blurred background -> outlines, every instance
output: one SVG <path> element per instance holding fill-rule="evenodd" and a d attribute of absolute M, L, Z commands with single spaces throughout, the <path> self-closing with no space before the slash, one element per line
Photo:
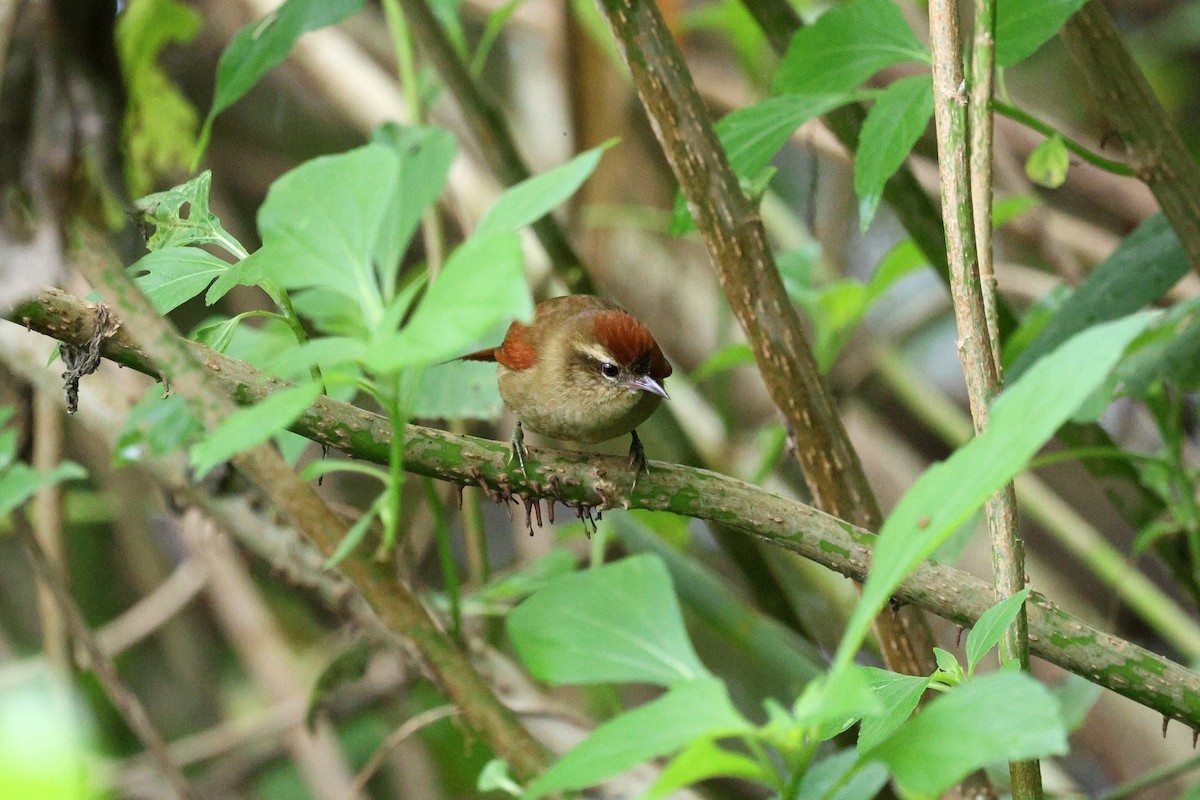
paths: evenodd
<path fill-rule="evenodd" d="M 181 460 L 154 456 L 128 416 L 135 402 L 160 392 L 148 378 L 106 363 L 84 382 L 80 412 L 66 417 L 50 340 L 5 323 L 0 328 L 0 405 L 12 407 L 17 456 L 43 467 L 67 458 L 87 467 L 88 480 L 41 492 L 25 518 L 0 519 L 0 776 L 7 753 L 71 764 L 81 748 L 99 758 L 90 780 L 96 797 L 164 797 L 161 781 L 101 687 L 85 672 L 60 682 L 73 645 L 34 580 L 12 526 L 35 524 L 59 559 L 88 622 L 206 797 L 342 798 L 374 752 L 381 758 L 365 791 L 375 798 L 470 798 L 488 754 L 409 658 L 369 645 L 330 587 L 281 567 L 296 556 L 245 551 L 194 510 Z M 650 458 L 697 464 L 804 499 L 803 481 L 787 451 L 786 435 L 696 234 L 670 235 L 676 185 L 596 9 L 586 2 L 463 0 L 442 10 L 458 14 L 468 43 L 497 35 L 479 74 L 536 173 L 617 135 L 621 140 L 560 216 L 598 290 L 647 322 L 675 369 L 669 402 L 640 430 Z M 851 157 L 822 123 L 800 128 L 774 163 L 778 171 L 760 210 L 792 296 L 807 313 L 847 426 L 885 511 L 930 462 L 946 456 L 970 427 L 949 294 L 933 269 L 913 269 L 868 298 L 865 288 L 883 258 L 906 259 L 905 232 L 887 206 L 860 231 Z M 144 253 L 142 234 L 128 212 L 133 198 L 185 181 L 192 144 L 183 134 L 143 144 L 157 159 L 153 171 L 128 169 L 121 120 L 131 96 L 115 37 L 125 4 L 87 0 L 9 0 L 0 11 L 0 299 L 12 302 L 31 287 L 51 282 L 81 297 L 91 290 L 71 269 L 74 225 L 101 229 L 114 256 L 129 265 Z M 690 521 L 612 512 L 590 540 L 568 509 L 530 537 L 524 520 L 468 490 L 465 514 L 456 511 L 454 487 L 412 481 L 406 490 L 402 545 L 390 566 L 437 609 L 446 606 L 432 527 L 445 516 L 454 535 L 471 633 L 483 661 L 536 732 L 561 751 L 620 705 L 616 689 L 546 693 L 511 664 L 499 619 L 523 590 L 509 577 L 545 574 L 640 547 L 628 529 L 654 530 L 679 552 L 712 570 L 746 606 L 805 632 L 816 653 L 830 654 L 855 594 L 848 580 L 775 551 L 769 565 L 785 592 L 767 590 L 720 543 L 723 534 Z M 202 167 L 212 171 L 212 211 L 250 251 L 257 246 L 254 216 L 273 180 L 306 159 L 359 146 L 381 122 L 410 120 L 382 10 L 372 2 L 344 23 L 303 37 L 291 58 L 216 119 Z M 1200 657 L 1197 593 L 1143 537 L 1147 527 L 1082 467 L 1067 461 L 1043 467 L 1018 490 L 1033 585 L 1071 612 L 1189 665 Z M 1021 315 L 1052 307 L 1158 207 L 1144 185 L 1072 158 L 1064 184 L 1052 189 L 1033 184 L 1024 165 L 1045 136 L 1001 116 L 996 123 L 997 275 L 1000 292 Z M 1192 733 L 1133 703 L 1035 663 L 1080 719 L 1071 755 L 1046 765 L 1047 787 L 1064 795 L 1096 796 L 1155 767 L 1194 758 Z M 738 1 L 660 2 L 714 119 L 766 97 L 778 58 Z M 1115 0 L 1106 4 L 1187 144 L 1200 148 L 1200 2 Z M 218 58 L 235 31 L 270 12 L 271 0 L 204 0 L 186 5 L 200 22 L 195 34 L 152 1 L 127 5 L 159 14 L 166 45 L 158 60 L 178 99 L 145 112 L 191 136 L 210 106 Z M 1002 76 L 1009 102 L 1110 159 L 1124 157 L 1058 38 Z M 420 67 L 432 123 L 454 131 L 460 149 L 439 212 L 450 242 L 469 232 L 502 190 L 433 69 Z M 707 627 L 703 612 L 684 603 L 696 647 L 752 715 L 773 689 L 769 671 Z M 1164 452 L 1162 427 L 1140 402 L 1115 405 L 1102 424 L 1122 447 L 1144 455 Z M 279 521 L 231 474 L 201 486 L 235 526 L 268 529 Z M 1097 564 L 1099 558 L 1145 575 L 1160 590 L 1167 631 L 1130 612 L 1123 580 Z M 217 313 L 229 316 L 267 303 L 256 289 L 240 287 L 213 309 L 193 300 L 171 315 L 185 333 Z M 986 540 L 969 529 L 938 557 L 982 576 L 991 574 Z M 1196 475 L 1195 395 L 1173 394 L 1182 466 Z M 526 238 L 529 287 L 537 299 L 565 291 L 536 240 Z M 369 497 L 354 479 L 324 480 L 320 491 L 351 518 Z M 495 419 L 423 422 L 505 440 L 513 423 L 494 402 Z M 928 131 L 908 163 L 922 184 L 936 197 L 935 147 Z M 306 727 L 315 684 L 334 661 L 352 664 Z M 758 796 L 734 781 L 705 788 L 714 798 Z M 920 39 L 928 39 L 923 7 L 899 3 Z M 1200 286 L 1190 273 L 1162 302 L 1194 298 Z M 419 729 L 381 752 L 380 743 L 421 713 Z M 1171 797 L 1187 784 L 1186 775 L 1136 796 Z M 934 620 L 943 647 L 954 647 L 954 626 Z M 915 73 L 916 67 L 882 72 L 874 86 Z M 415 270 L 425 259 L 419 236 L 407 261 Z M 815 17 L 823 4 L 796 2 L 802 17 Z M 1116 486 L 1134 506 L 1144 487 Z"/>

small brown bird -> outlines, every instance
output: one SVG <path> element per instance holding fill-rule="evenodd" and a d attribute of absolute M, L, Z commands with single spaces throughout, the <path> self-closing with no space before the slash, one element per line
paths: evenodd
<path fill-rule="evenodd" d="M 673 372 L 647 327 L 618 306 L 594 296 L 576 295 L 551 299 L 537 304 L 532 324 L 512 323 L 501 346 L 462 356 L 460 360 L 497 361 L 499 389 L 503 402 L 519 419 L 512 437 L 514 455 L 525 472 L 522 427 L 555 439 L 595 444 L 631 432 L 630 457 L 636 476 L 647 469 L 644 450 L 635 430 L 668 396 L 662 382 Z"/>

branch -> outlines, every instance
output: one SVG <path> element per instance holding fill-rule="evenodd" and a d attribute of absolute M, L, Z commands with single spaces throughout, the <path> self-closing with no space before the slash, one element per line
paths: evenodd
<path fill-rule="evenodd" d="M 999 336 L 995 326 L 994 279 L 991 274 L 991 195 L 992 119 L 989 109 L 993 67 L 991 50 L 995 13 L 994 5 L 985 1 L 976 5 L 977 21 L 974 102 L 970 109 L 964 78 L 962 47 L 956 0 L 936 0 L 929 5 L 937 145 L 943 210 L 959 348 L 976 432 L 986 429 L 989 404 L 999 392 Z M 1011 481 L 985 503 L 991 546 L 995 599 L 1002 600 L 1024 589 L 1026 579 L 1022 547 L 1017 532 L 1016 499 Z M 1000 662 L 1016 661 L 1022 669 L 1029 670 L 1027 619 L 1023 608 L 1000 640 Z M 1014 798 L 1024 800 L 1043 797 L 1039 761 L 1009 761 Z M 970 134 L 968 130 L 968 109 L 972 112 Z M 972 197 L 975 189 L 983 196 Z"/>
<path fill-rule="evenodd" d="M 707 248 L 716 275 L 746 335 L 772 399 L 787 420 L 796 456 L 815 501 L 823 510 L 875 530 L 883 522 L 878 504 L 815 362 L 811 346 L 799 316 L 784 287 L 759 216 L 747 200 L 722 148 L 681 54 L 656 5 L 650 0 L 601 0 L 642 102 Z M 875 626 L 887 665 L 898 672 L 927 675 L 931 670 L 932 635 L 920 615 L 906 614 L 899 616 L 881 615 Z"/>
<path fill-rule="evenodd" d="M 1138 177 L 1148 185 L 1180 240 L 1194 271 L 1200 274 L 1200 166 L 1179 137 L 1145 77 L 1115 30 L 1112 19 L 1100 0 L 1090 0 L 1066 23 L 1060 34 L 1081 70 L 1094 100 L 1126 147 L 1130 163 Z"/>
<path fill-rule="evenodd" d="M 811 507 L 714 472 L 651 461 L 650 473 L 638 479 L 639 492 L 629 505 L 719 522 L 819 563 L 856 580 L 866 580 L 872 554 L 873 534 Z M 625 458 L 531 448 L 529 481 L 509 469 L 507 444 L 411 425 L 405 427 L 405 469 L 462 485 L 483 485 L 494 493 L 541 498 L 552 485 L 563 503 L 606 507 L 621 498 L 620 489 L 633 479 Z M 1200 675 L 1150 651 L 1100 630 L 1064 612 L 1035 591 L 1028 602 L 1030 648 L 1035 655 L 1190 726 L 1200 730 Z M 357 458 L 384 463 L 391 433 L 384 417 L 322 397 L 290 427 L 295 432 Z M 898 588 L 896 597 L 961 625 L 971 625 L 993 602 L 992 588 L 980 580 L 950 567 L 927 563 L 915 570 Z M 88 338 L 94 316 L 87 303 L 56 290 L 47 290 L 16 307 L 8 319 L 65 341 L 80 343 Z M 190 342 L 186 346 L 209 367 L 227 395 L 249 405 L 287 386 L 286 382 L 266 376 L 249 365 Z M 159 373 L 121 329 L 103 345 L 104 356 L 155 377 Z"/>
<path fill-rule="evenodd" d="M 398 581 L 377 581 L 370 565 L 355 559 L 345 559 L 339 567 L 389 629 L 411 641 L 450 699 L 462 708 L 465 716 L 496 755 L 507 760 L 522 779 L 530 778 L 542 771 L 551 757 L 497 698 L 473 667 L 467 655 L 452 642 L 408 588 Z M 135 357 L 144 364 L 152 354 L 156 363 L 151 375 L 167 375 L 188 402 L 188 407 L 206 428 L 212 428 L 236 410 L 234 398 L 243 399 L 228 389 L 219 370 L 218 353 L 207 354 L 176 334 L 166 319 L 157 314 L 120 267 L 106 268 L 102 259 L 84 260 L 79 266 L 112 303 L 121 319 L 120 330 L 105 342 L 110 345 L 116 340 L 140 348 Z M 300 481 L 272 445 L 259 445 L 232 459 L 237 468 L 280 509 L 298 532 L 328 558 L 346 534 L 346 526 L 307 483 Z M 80 304 L 79 315 L 66 326 L 91 329 L 96 309 Z M 20 320 L 27 303 L 15 309 Z"/>

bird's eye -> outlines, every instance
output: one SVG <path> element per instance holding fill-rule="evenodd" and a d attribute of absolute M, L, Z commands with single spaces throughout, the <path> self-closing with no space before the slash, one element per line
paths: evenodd
<path fill-rule="evenodd" d="M 601 364 L 600 369 L 604 376 L 611 379 L 616 378 L 619 374 L 620 370 L 618 366 L 609 362 L 605 362 Z"/>

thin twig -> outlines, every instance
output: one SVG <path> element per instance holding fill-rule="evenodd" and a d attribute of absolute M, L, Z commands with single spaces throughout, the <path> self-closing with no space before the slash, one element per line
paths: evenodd
<path fill-rule="evenodd" d="M 166 743 L 154 726 L 140 700 L 122 680 L 113 660 L 100 646 L 54 565 L 26 524 L 17 524 L 16 528 L 26 549 L 38 579 L 50 592 L 71 635 L 87 654 L 88 664 L 123 719 L 154 758 L 178 798 L 199 800 L 201 795 L 189 782 L 168 752 Z"/>
<path fill-rule="evenodd" d="M 1135 176 L 1135 172 L 1129 165 L 1103 157 L 1057 129 L 1020 108 L 993 98 L 992 107 L 994 111 L 1048 137 L 1058 136 L 1066 148 L 1086 162 L 1098 168 L 1120 176 L 1131 177 Z"/>
<path fill-rule="evenodd" d="M 365 790 L 367 784 L 392 752 L 409 737 L 424 727 L 445 718 L 461 713 L 459 709 L 449 705 L 444 705 L 421 712 L 408 720 L 389 735 L 376 749 L 355 777 L 351 786 L 345 796 L 345 800 L 352 800 L 360 796 Z"/>
<path fill-rule="evenodd" d="M 58 466 L 63 457 L 64 436 L 61 401 L 59 392 L 37 391 L 34 396 L 33 466 L 40 472 L 49 472 Z M 43 551 L 62 579 L 67 584 L 63 535 L 63 486 L 56 482 L 40 487 L 35 495 L 33 523 L 36 537 Z M 65 674 L 69 668 L 69 639 L 66 626 L 50 588 L 39 581 L 37 586 L 38 608 L 44 650 L 51 664 Z"/>
<path fill-rule="evenodd" d="M 157 588 L 96 632 L 96 638 L 102 648 L 112 656 L 119 655 L 152 634 L 172 619 L 202 590 L 205 584 L 204 571 L 191 559 L 182 561 Z"/>
<path fill-rule="evenodd" d="M 990 205 L 988 196 L 972 202 L 973 182 L 990 191 L 990 179 L 973 180 L 969 165 L 987 161 L 981 168 L 990 175 L 990 132 L 980 132 L 973 140 L 988 150 L 968 156 L 968 98 L 963 72 L 957 0 L 933 0 L 929 6 L 936 126 L 943 211 L 951 273 L 951 289 L 958 331 L 958 344 L 968 390 L 973 421 L 977 432 L 986 429 L 989 402 L 999 393 L 998 341 L 989 334 L 986 296 L 995 287 L 983 284 L 978 254 L 980 248 L 990 250 L 990 207 L 981 211 L 980 205 Z M 986 515 L 991 536 L 994 587 L 998 602 L 1025 588 L 1024 558 L 1018 534 L 1015 495 L 1011 482 L 986 502 Z M 1026 613 L 1022 610 L 1002 638 L 999 649 L 1001 662 L 1016 661 L 1026 670 L 1030 664 Z M 1040 770 L 1037 760 L 1010 763 L 1014 797 L 1036 799 L 1042 796 Z M 982 214 L 985 218 L 984 231 L 977 231 L 973 226 Z M 986 29 L 979 39 L 991 40 L 991 33 Z M 990 129 L 991 119 L 975 119 Z M 990 74 L 990 65 L 983 63 L 979 67 Z M 977 235 L 985 237 L 980 245 Z"/>

